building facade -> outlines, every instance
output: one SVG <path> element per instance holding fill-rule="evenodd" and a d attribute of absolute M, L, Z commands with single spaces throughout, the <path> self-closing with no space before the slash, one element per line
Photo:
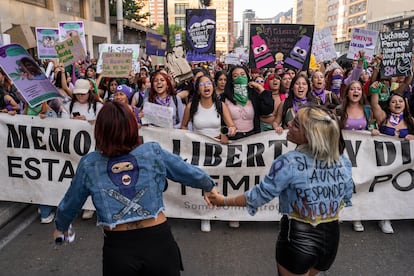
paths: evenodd
<path fill-rule="evenodd" d="M 109 18 L 109 0 L 1 0 L 0 19 L 0 33 L 6 33 L 13 28 L 20 26 L 29 26 L 34 36 L 36 27 L 42 27 L 57 28 L 60 21 L 83 21 L 84 23 L 86 41 L 87 47 L 92 57 L 98 57 L 98 45 L 102 43 L 110 43 L 111 40 Z M 11 35 L 11 43 L 16 43 L 20 42 L 18 37 Z M 36 56 L 36 52 L 30 49 L 36 47 L 32 45 L 29 50 Z"/>

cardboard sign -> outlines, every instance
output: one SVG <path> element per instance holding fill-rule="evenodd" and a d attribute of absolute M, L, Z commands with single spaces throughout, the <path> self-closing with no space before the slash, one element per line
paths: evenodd
<path fill-rule="evenodd" d="M 86 56 L 86 54 L 81 42 L 80 37 L 76 35 L 73 36 L 67 39 L 62 42 L 57 43 L 55 47 L 59 60 L 63 65 L 63 66 L 67 66 L 72 64 L 76 62 L 78 60 L 84 60 Z"/>
<path fill-rule="evenodd" d="M 102 75 L 106 77 L 123 78 L 127 78 L 131 70 L 132 58 L 132 52 L 117 53 L 111 52 L 107 52 L 102 54 L 103 62 L 103 68 Z"/>

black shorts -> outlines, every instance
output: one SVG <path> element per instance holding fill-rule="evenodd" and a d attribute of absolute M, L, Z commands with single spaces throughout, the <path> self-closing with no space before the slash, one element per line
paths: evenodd
<path fill-rule="evenodd" d="M 316 226 L 302 222 L 283 216 L 280 223 L 281 230 L 276 245 L 276 259 L 279 264 L 291 272 L 297 274 L 303 274 L 307 272 L 312 268 L 322 271 L 328 270 L 335 260 L 339 243 L 339 235 L 340 237 L 339 225 L 337 221 L 320 224 Z"/>
<path fill-rule="evenodd" d="M 183 268 L 180 251 L 178 246 L 171 232 L 170 226 L 167 221 L 163 223 L 152 227 L 126 231 L 104 231 L 103 262 L 103 276 L 134 275 L 163 276 L 178 276 Z"/>

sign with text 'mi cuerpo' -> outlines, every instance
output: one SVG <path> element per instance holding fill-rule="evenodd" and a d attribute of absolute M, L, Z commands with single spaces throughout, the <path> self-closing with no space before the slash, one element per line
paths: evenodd
<path fill-rule="evenodd" d="M 102 54 L 103 62 L 103 68 L 102 75 L 106 77 L 123 78 L 128 78 L 131 70 L 132 58 L 132 53 L 130 52 L 119 53 L 113 52 L 106 52 Z"/>
<path fill-rule="evenodd" d="M 4 143 L 0 144 L 1 155 L 0 175 L 3 180 L 0 200 L 5 200 L 56 205 L 61 200 L 69 185 L 81 157 L 94 149 L 93 126 L 84 121 L 54 118 L 43 119 L 23 115 L 15 116 L 0 114 L 0 135 Z M 372 137 L 368 131 L 345 131 L 346 152 L 353 166 L 353 177 L 356 187 L 352 200 L 353 206 L 344 209 L 340 215 L 343 220 L 413 219 L 414 197 L 414 141 L 405 141 L 385 136 Z M 206 171 L 217 184 L 218 191 L 225 195 L 237 195 L 249 189 L 259 182 L 268 171 L 274 159 L 280 155 L 296 147 L 286 140 L 286 131 L 280 136 L 271 131 L 258 134 L 224 145 L 210 138 L 185 130 L 150 127 L 141 127 L 140 132 L 145 142 L 158 141 L 162 147 Z M 164 198 L 167 216 L 181 218 L 254 221 L 273 221 L 281 219 L 278 210 L 278 200 L 274 199 L 262 207 L 255 216 L 249 216 L 244 207 L 219 207 L 207 208 L 200 190 L 184 186 L 168 180 Z M 333 191 L 327 192 L 315 189 L 307 191 L 310 196 L 329 197 Z M 315 177 L 335 177 L 322 171 L 315 172 Z M 90 201 L 84 208 L 93 208 Z"/>

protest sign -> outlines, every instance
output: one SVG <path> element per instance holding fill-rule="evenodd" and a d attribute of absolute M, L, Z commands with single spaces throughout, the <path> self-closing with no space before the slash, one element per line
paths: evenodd
<path fill-rule="evenodd" d="M 389 78 L 395 76 L 408 76 L 412 74 L 412 49 L 413 45 L 412 41 L 413 37 L 412 35 L 413 31 L 410 29 L 403 29 L 401 30 L 395 30 L 391 32 L 385 33 L 380 33 L 380 42 L 381 50 L 383 53 L 383 58 L 380 69 L 380 76 L 384 78 Z"/>
<path fill-rule="evenodd" d="M 172 107 L 168 106 L 164 106 L 148 102 L 144 102 L 144 116 L 142 119 L 142 124 L 151 124 L 167 128 L 173 128 L 173 115 L 174 115 L 173 111 L 174 111 Z"/>
<path fill-rule="evenodd" d="M 161 56 L 165 56 L 166 48 L 167 44 L 166 43 L 166 36 L 161 35 L 157 34 L 147 33 L 146 42 L 146 49 L 145 53 L 148 55 Z"/>
<path fill-rule="evenodd" d="M 73 36 L 78 35 L 80 38 L 80 40 L 84 49 L 85 53 L 87 52 L 86 40 L 85 36 L 84 25 L 83 21 L 61 21 L 63 22 L 58 22 L 59 36 L 59 41 L 64 41 L 64 40 Z"/>
<path fill-rule="evenodd" d="M 42 59 L 49 59 L 56 58 L 58 57 L 55 49 L 55 45 L 58 43 L 59 39 L 59 29 L 55 28 L 42 28 L 38 27 L 40 28 L 36 28 L 36 33 L 37 49 L 38 57 Z"/>
<path fill-rule="evenodd" d="M 99 56 L 97 64 L 97 73 L 101 73 L 103 69 L 102 63 L 103 63 L 102 55 L 107 52 L 112 53 L 130 53 L 132 54 L 131 59 L 132 64 L 131 66 L 131 70 L 133 70 L 134 74 L 138 72 L 139 72 L 140 67 L 138 59 L 140 52 L 140 45 L 138 44 L 99 44 Z"/>
<path fill-rule="evenodd" d="M 80 36 L 74 35 L 61 42 L 58 42 L 55 47 L 59 60 L 65 67 L 74 63 L 79 60 L 84 60 L 86 56 L 85 50 L 84 49 L 80 40 Z"/>
<path fill-rule="evenodd" d="M 95 149 L 93 126 L 84 121 L 52 118 L 43 119 L 24 115 L 14 116 L 0 113 L 0 139 L 5 142 L 0 144 L 0 176 L 3 181 L 0 200 L 16 201 L 52 205 L 57 205 L 64 195 L 76 170 L 80 158 Z M 344 209 L 341 215 L 341 220 L 413 219 L 414 197 L 414 158 L 413 153 L 414 141 L 403 141 L 397 138 L 382 135 L 374 137 L 367 131 L 344 131 L 345 145 L 345 153 L 351 160 L 355 191 L 351 200 L 353 206 Z M 286 130 L 280 136 L 271 131 L 260 133 L 225 145 L 211 138 L 190 131 L 143 126 L 140 130 L 144 142 L 158 142 L 166 150 L 178 155 L 188 162 L 206 171 L 216 182 L 218 192 L 226 196 L 232 196 L 240 194 L 254 186 L 268 173 L 274 159 L 290 150 L 294 150 L 296 145 L 286 140 Z M 199 190 L 183 186 L 168 179 L 165 189 L 164 198 L 167 217 L 202 219 L 252 221 L 279 221 L 278 202 L 276 198 L 260 208 L 255 216 L 248 215 L 245 207 L 216 207 L 208 208 Z M 317 177 L 329 177 L 326 173 L 320 172 Z M 330 196 L 327 192 L 317 196 Z M 327 206 L 314 206 L 321 209 Z M 87 204 L 85 208 L 94 208 Z"/>
<path fill-rule="evenodd" d="M 371 62 L 373 58 L 378 36 L 378 31 L 362 29 L 357 28 L 353 28 L 351 32 L 351 40 L 349 45 L 349 49 L 347 54 L 347 58 L 353 60 L 359 59 L 359 51 L 363 50 L 365 52 L 364 56 L 367 61 Z"/>
<path fill-rule="evenodd" d="M 250 37 L 249 66 L 252 68 L 285 68 L 283 67 L 301 70 L 306 70 L 309 65 L 314 29 L 314 25 L 286 24 L 250 24 Z"/>
<path fill-rule="evenodd" d="M 325 28 L 320 30 L 315 31 L 313 39 L 312 49 L 312 53 L 313 53 L 317 62 L 319 63 L 330 60 L 337 57 L 336 50 L 335 48 L 333 39 L 329 28 Z"/>
<path fill-rule="evenodd" d="M 216 61 L 216 46 L 216 10 L 210 9 L 187 9 L 186 12 L 186 58 L 189 62 L 206 61 Z"/>
<path fill-rule="evenodd" d="M 48 100 L 59 97 L 60 95 L 56 88 L 47 78 L 36 62 L 23 47 L 17 44 L 10 44 L 0 47 L 0 64 L 3 70 L 13 82 L 23 97 L 30 107 L 34 107 Z"/>
<path fill-rule="evenodd" d="M 102 54 L 103 62 L 103 68 L 102 75 L 106 77 L 123 78 L 128 78 L 131 70 L 132 56 L 131 52 L 118 53 L 110 52 L 106 52 Z"/>

